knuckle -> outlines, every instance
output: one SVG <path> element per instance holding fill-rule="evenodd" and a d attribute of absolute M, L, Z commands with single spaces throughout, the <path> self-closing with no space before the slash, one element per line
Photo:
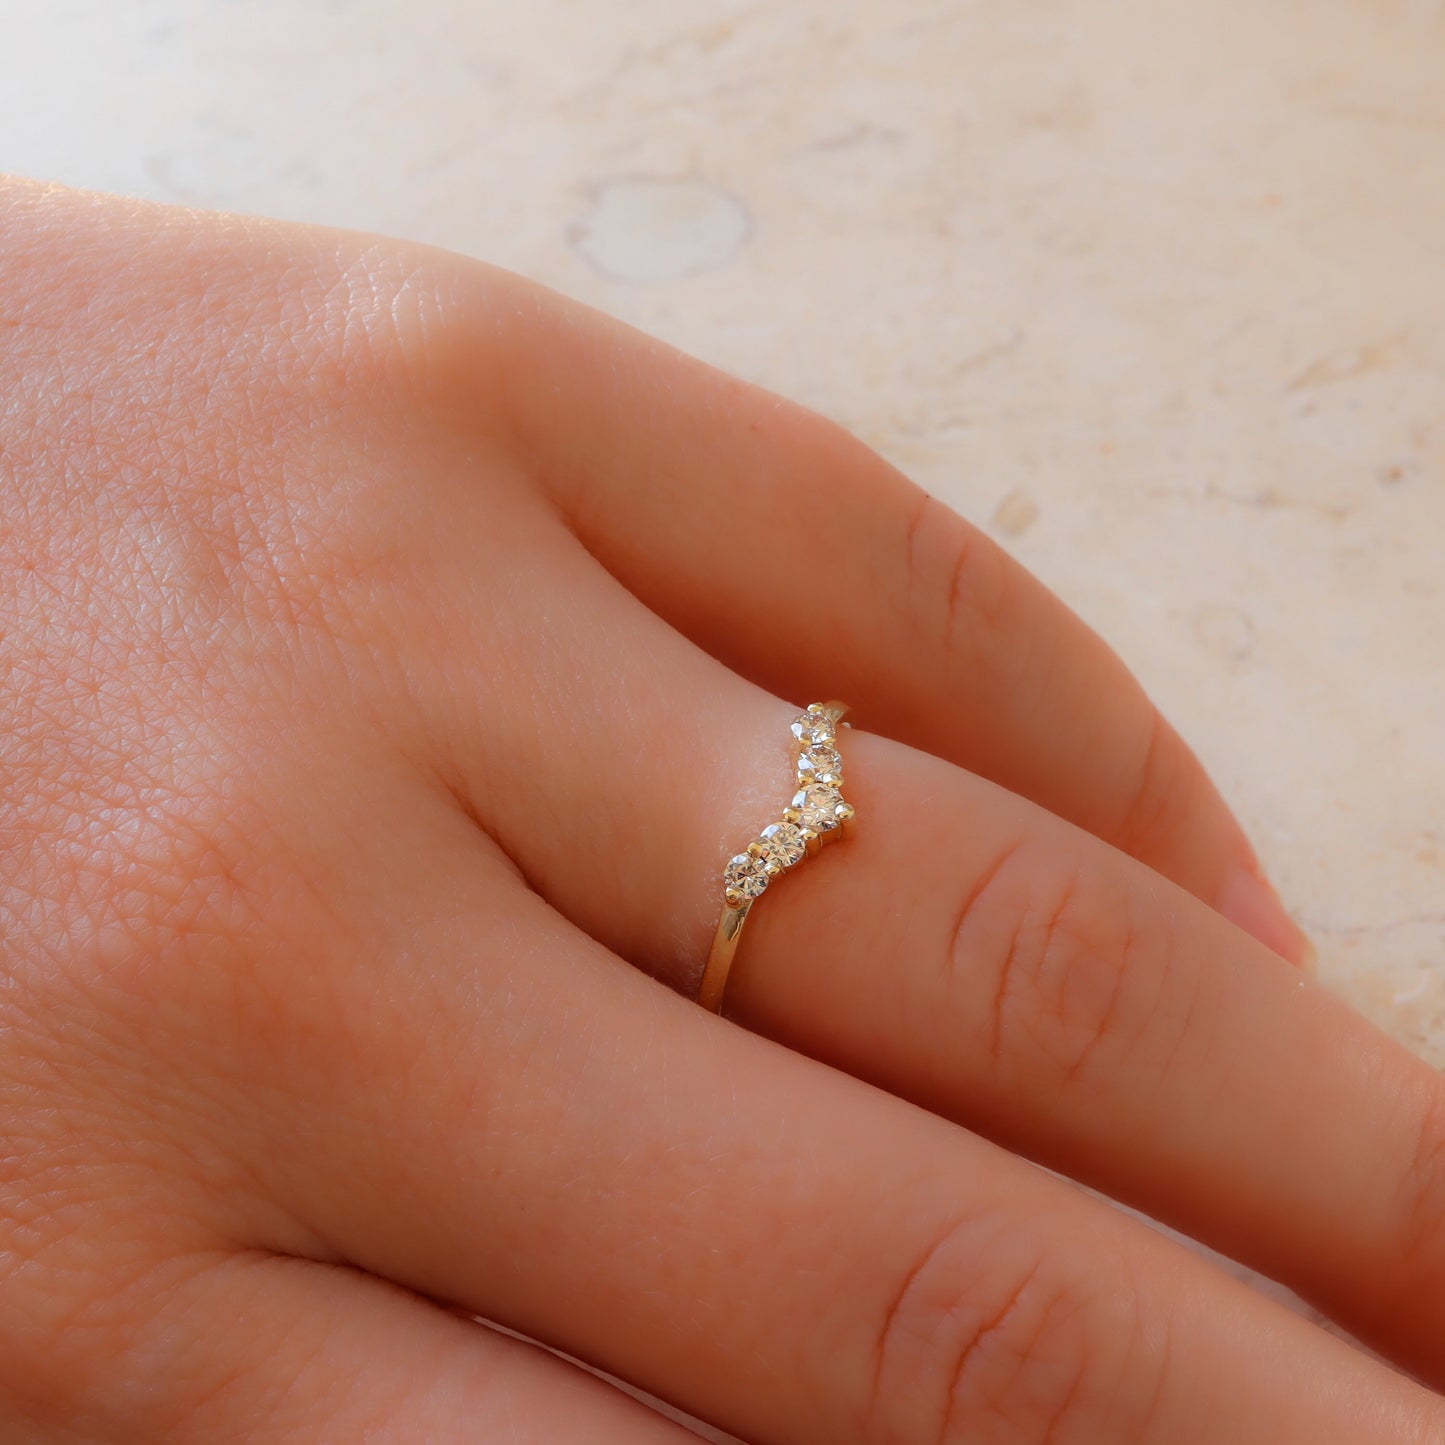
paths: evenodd
<path fill-rule="evenodd" d="M 903 548 L 907 611 L 916 630 L 977 676 L 980 691 L 1011 688 L 1030 663 L 1025 649 L 1006 624 L 1013 597 L 1013 573 L 1008 557 L 984 534 L 926 491 L 921 493 L 905 524 Z"/>
<path fill-rule="evenodd" d="M 1126 793 L 1111 840 L 1124 851 L 1139 857 L 1169 833 L 1179 819 L 1189 813 L 1201 775 L 1181 737 L 1157 709 L 1151 706 L 1134 782 Z"/>
<path fill-rule="evenodd" d="M 866 1399 L 866 1422 L 881 1434 L 959 1445 L 1010 1430 L 1009 1438 L 1048 1440 L 1071 1438 L 1083 1426 L 1126 1429 L 1110 1439 L 1142 1438 L 1139 1421 L 1114 1401 L 1120 1382 L 1148 1373 L 1154 1361 L 1137 1357 L 1146 1338 L 1139 1326 L 1137 1301 L 1120 1289 L 1100 1286 L 1064 1257 L 1024 1245 L 1017 1224 L 971 1218 L 953 1221 L 915 1260 L 885 1313 L 877 1338 L 873 1385 Z M 1131 1389 L 1128 1397 L 1147 1398 L 1151 1392 Z"/>
<path fill-rule="evenodd" d="M 1142 907 L 1126 879 L 1082 856 L 1045 849 L 1026 840 L 1007 847 L 967 893 L 958 910 L 945 955 L 949 991 L 966 1000 L 996 1078 L 1023 1077 L 1037 1088 L 1043 1069 L 1053 1087 L 1069 1088 L 1116 1064 L 1121 1053 L 1137 1058 L 1146 1036 L 1160 1024 L 1174 949 L 1172 930 Z"/>
<path fill-rule="evenodd" d="M 447 268 L 404 243 L 342 241 L 306 227 L 137 207 L 99 216 L 72 201 L 25 216 L 26 262 L 6 277 L 5 298 L 30 319 L 0 352 L 0 383 L 10 401 L 1 471 L 24 516 L 40 518 L 50 538 L 31 536 L 12 573 L 32 569 L 46 539 L 154 612 L 168 583 L 195 582 L 206 622 L 217 609 L 290 622 L 335 581 L 386 560 L 391 527 L 415 512 L 394 482 L 417 471 L 377 465 L 374 459 L 414 445 L 434 416 L 417 412 L 439 335 L 456 328 Z"/>
<path fill-rule="evenodd" d="M 398 401 L 411 408 L 449 374 L 448 361 L 469 336 L 454 274 L 403 243 L 377 241 L 336 257 L 317 279 L 314 297 L 296 318 L 299 343 L 305 349 L 306 375 L 320 380 L 339 405 L 354 406 L 358 401 L 370 414 L 379 403 L 396 413 Z"/>

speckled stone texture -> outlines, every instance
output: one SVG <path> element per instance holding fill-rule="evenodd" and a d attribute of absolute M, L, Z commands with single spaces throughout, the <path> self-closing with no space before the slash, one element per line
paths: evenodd
<path fill-rule="evenodd" d="M 1116 645 L 1202 755 L 1247 823 L 1287 901 L 1320 946 L 1322 977 L 1435 1064 L 1445 1063 L 1445 3 L 1440 0 L 839 0 L 567 0 L 295 3 L 78 3 L 11 8 L 0 58 L 0 132 L 9 169 L 78 184 L 410 235 L 525 272 L 836 418 L 1001 540 Z"/>

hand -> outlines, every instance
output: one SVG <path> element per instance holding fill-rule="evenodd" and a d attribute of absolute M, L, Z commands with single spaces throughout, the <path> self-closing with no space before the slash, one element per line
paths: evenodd
<path fill-rule="evenodd" d="M 10 184 L 0 194 L 0 836 L 4 846 L 0 1080 L 0 1413 L 9 1441 L 679 1441 L 687 1432 L 568 1362 L 472 1322 L 475 1313 L 552 1345 L 754 1442 L 1427 1442 L 1445 1438 L 1437 1397 L 1212 1269 L 1189 1251 L 1015 1154 L 1094 1184 L 1290 1283 L 1426 1380 L 1445 1376 L 1445 1098 L 1439 1077 L 1278 956 L 1301 948 L 1201 768 L 1104 646 L 998 549 L 835 426 L 505 272 L 411 245 Z M 720 1021 L 689 1000 L 718 914 L 722 864 L 787 800 L 790 720 L 800 703 L 837 695 L 854 707 L 843 750 L 857 831 L 777 885 L 753 915 Z"/>

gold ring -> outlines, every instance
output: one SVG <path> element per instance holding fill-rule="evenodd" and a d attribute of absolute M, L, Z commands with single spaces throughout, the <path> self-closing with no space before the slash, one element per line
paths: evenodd
<path fill-rule="evenodd" d="M 816 852 L 825 843 L 850 831 L 856 812 L 842 796 L 842 760 L 836 745 L 849 706 L 836 701 L 812 704 L 790 724 L 796 747 L 796 792 L 778 820 L 764 827 L 743 853 L 736 854 L 726 865 L 723 881 L 724 905 L 702 978 L 698 1002 L 715 1013 L 720 1013 L 724 991 L 742 929 L 752 905 L 774 878 Z"/>

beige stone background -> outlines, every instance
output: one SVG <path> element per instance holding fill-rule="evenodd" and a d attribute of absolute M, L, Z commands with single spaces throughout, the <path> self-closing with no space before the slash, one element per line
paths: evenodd
<path fill-rule="evenodd" d="M 426 239 L 524 272 L 833 416 L 1001 540 L 1115 644 L 1201 753 L 1250 827 L 1283 895 L 1320 946 L 1322 975 L 1378 1022 L 1440 1065 L 1445 1052 L 1445 0 L 410 0 L 126 0 L 6 1 L 0 64 L 0 167 L 165 200 L 322 221 Z"/>

